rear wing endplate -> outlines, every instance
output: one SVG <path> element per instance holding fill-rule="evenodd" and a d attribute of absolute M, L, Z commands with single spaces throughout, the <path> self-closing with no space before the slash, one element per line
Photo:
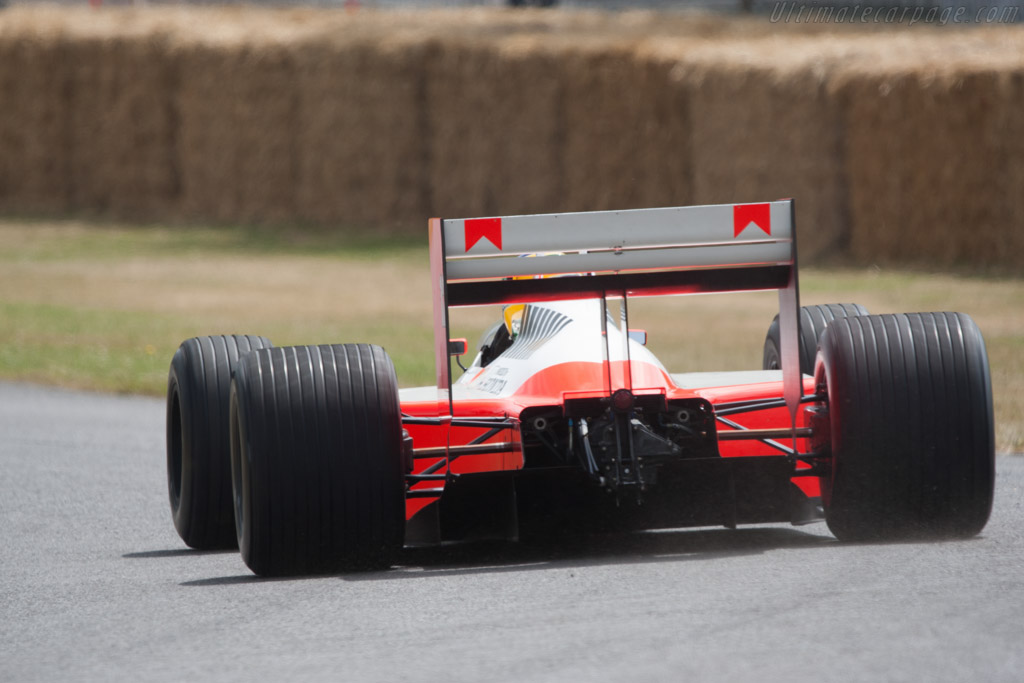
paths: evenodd
<path fill-rule="evenodd" d="M 802 391 L 798 349 L 798 284 L 793 200 L 775 202 L 464 219 L 430 219 L 430 255 L 434 307 L 435 351 L 440 415 L 451 415 L 448 307 L 613 296 L 645 296 L 775 289 L 779 291 L 781 346 L 785 398 L 794 422 Z"/>

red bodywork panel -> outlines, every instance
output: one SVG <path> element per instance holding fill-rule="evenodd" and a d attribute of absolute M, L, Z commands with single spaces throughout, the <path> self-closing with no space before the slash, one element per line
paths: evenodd
<path fill-rule="evenodd" d="M 513 448 L 459 456 L 450 463 L 450 473 L 457 474 L 517 470 L 524 468 L 524 459 L 520 444 L 519 418 L 525 409 L 537 407 L 562 407 L 566 399 L 609 396 L 609 387 L 631 387 L 635 395 L 664 394 L 668 400 L 702 398 L 715 405 L 744 401 L 780 399 L 783 394 L 782 381 L 690 390 L 679 387 L 659 368 L 646 363 L 607 362 L 603 363 L 573 362 L 540 369 L 510 397 L 459 397 L 459 384 L 453 387 L 453 418 L 509 418 L 512 425 L 498 430 L 478 426 L 424 425 L 411 424 L 406 427 L 412 437 L 415 449 L 440 448 L 466 445 L 471 443 L 514 444 Z M 728 419 L 748 429 L 790 428 L 789 411 L 784 406 L 731 415 Z M 773 455 L 785 457 L 783 453 L 759 441 L 719 441 L 719 454 L 724 457 L 743 457 Z M 407 519 L 438 499 L 444 481 L 427 481 L 414 484 L 411 490 L 436 488 L 438 496 L 407 499 Z M 428 399 L 420 401 L 402 401 L 402 411 L 407 415 L 421 417 L 437 417 L 438 401 Z M 437 475 L 447 472 L 443 457 L 416 459 L 414 475 L 429 470 Z M 808 497 L 819 496 L 818 478 L 797 477 L 792 480 Z M 813 379 L 806 376 L 803 389 L 805 394 L 813 393 Z M 797 451 L 806 452 L 806 439 L 797 439 Z M 730 431 L 734 428 L 718 421 L 717 431 Z M 802 410 L 795 427 L 806 427 Z M 801 462 L 798 469 L 809 467 Z M 496 432 L 480 441 L 490 431 Z"/>

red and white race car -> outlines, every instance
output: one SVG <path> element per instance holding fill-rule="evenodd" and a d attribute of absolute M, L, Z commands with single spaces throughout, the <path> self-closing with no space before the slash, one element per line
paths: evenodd
<path fill-rule="evenodd" d="M 168 477 L 174 524 L 187 545 L 198 548 L 239 546 L 247 566 L 262 576 L 387 567 L 405 546 L 583 528 L 646 528 L 814 521 L 823 518 L 841 541 L 976 535 L 988 521 L 994 484 L 994 444 L 989 369 L 982 335 L 968 315 L 953 313 L 875 315 L 856 305 L 799 306 L 793 204 L 786 202 L 430 221 L 430 254 L 434 309 L 436 386 L 399 390 L 391 359 L 381 347 L 362 344 L 274 347 L 263 337 L 225 336 L 189 339 L 180 346 L 170 368 L 167 410 Z M 781 311 L 768 330 L 762 371 L 673 374 L 645 347 L 644 333 L 629 329 L 630 297 L 775 289 Z M 505 315 L 486 335 L 470 367 L 453 379 L 451 357 L 465 353 L 466 342 L 449 338 L 450 307 L 506 304 Z"/>

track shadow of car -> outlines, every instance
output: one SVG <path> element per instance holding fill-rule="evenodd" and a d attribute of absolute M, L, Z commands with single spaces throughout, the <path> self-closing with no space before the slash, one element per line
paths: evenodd
<path fill-rule="evenodd" d="M 283 577 L 262 577 L 251 574 L 245 574 L 235 576 L 215 577 L 182 582 L 178 585 L 189 587 L 220 586 L 238 584 L 244 584 L 263 583 L 287 581 L 304 580 L 314 578 L 324 578 L 319 576 Z"/>
<path fill-rule="evenodd" d="M 552 536 L 516 542 L 481 541 L 424 548 L 407 548 L 402 551 L 393 568 L 385 571 L 265 578 L 252 575 L 217 577 L 181 582 L 182 586 L 216 586 L 262 582 L 338 578 L 347 581 L 377 581 L 436 578 L 445 576 L 513 572 L 548 569 L 724 559 L 778 550 L 833 546 L 837 543 L 833 538 L 786 527 L 762 527 L 737 529 L 694 529 L 648 532 Z"/>
<path fill-rule="evenodd" d="M 426 548 L 406 548 L 392 571 L 363 574 L 346 574 L 341 578 L 352 581 L 425 578 L 449 575 L 510 572 L 560 567 L 564 568 L 608 565 L 709 560 L 763 553 L 767 551 L 791 548 L 803 548 L 836 544 L 834 539 L 789 528 L 745 528 L 741 529 L 669 530 L 653 532 L 594 534 L 560 537 L 554 536 L 511 543 L 485 542 Z"/>
<path fill-rule="evenodd" d="M 188 548 L 176 548 L 172 549 L 132 552 L 123 554 L 122 557 L 126 559 L 145 559 L 179 557 L 215 555 L 219 554 L 238 553 L 237 549 L 199 550 Z"/>

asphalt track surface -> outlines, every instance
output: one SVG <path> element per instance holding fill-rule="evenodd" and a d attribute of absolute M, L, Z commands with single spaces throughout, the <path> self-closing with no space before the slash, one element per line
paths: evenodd
<path fill-rule="evenodd" d="M 0 383 L 0 681 L 485 681 L 1024 681 L 1024 457 L 1000 456 L 994 516 L 980 538 L 935 544 L 849 545 L 834 542 L 824 526 L 697 530 L 568 539 L 558 542 L 407 552 L 399 567 L 384 573 L 265 581 L 252 576 L 235 552 L 202 553 L 185 549 L 172 527 L 166 493 L 163 402 Z"/>

